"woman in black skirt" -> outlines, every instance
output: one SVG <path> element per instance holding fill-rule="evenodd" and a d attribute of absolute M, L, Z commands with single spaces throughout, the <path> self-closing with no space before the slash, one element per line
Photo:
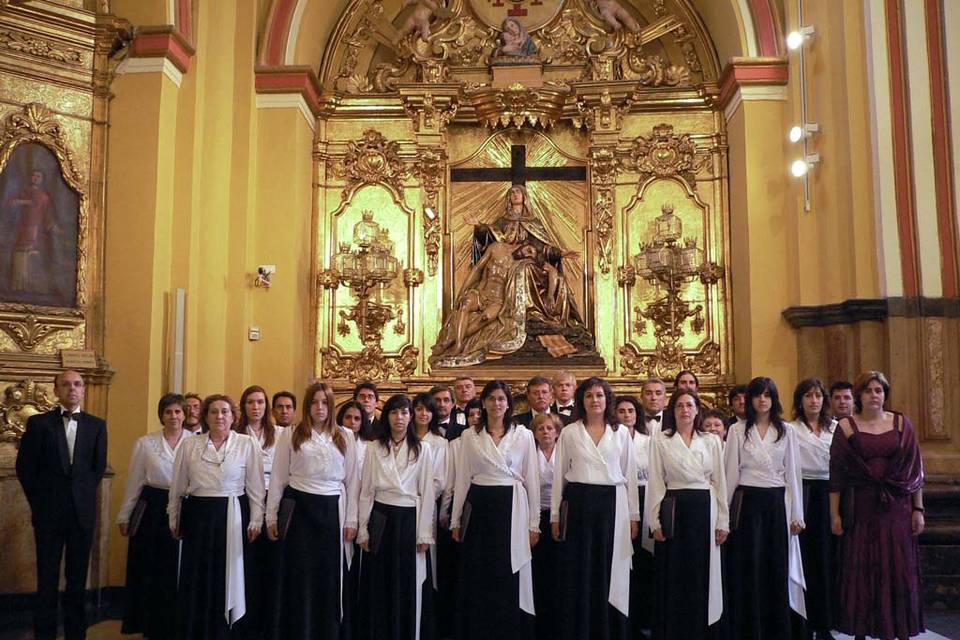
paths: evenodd
<path fill-rule="evenodd" d="M 542 413 L 533 418 L 530 427 L 536 442 L 540 484 L 540 538 L 533 550 L 532 564 L 534 597 L 536 613 L 536 640 L 553 640 L 559 636 L 558 615 L 557 605 L 558 599 L 559 543 L 553 540 L 550 530 L 550 508 L 554 470 L 554 453 L 557 439 L 563 423 L 559 415 L 554 413 Z"/>
<path fill-rule="evenodd" d="M 720 546 L 726 539 L 729 527 L 722 445 L 720 438 L 703 430 L 700 399 L 695 391 L 676 390 L 664 412 L 662 429 L 651 438 L 650 462 L 644 518 L 654 532 L 656 578 L 653 637 L 659 640 L 704 640 L 717 638 L 720 618 L 724 610 Z"/>
<path fill-rule="evenodd" d="M 280 602 L 276 599 L 280 589 L 280 545 L 261 530 L 261 534 L 248 547 L 245 554 L 245 584 L 246 598 L 249 605 L 247 614 L 237 628 L 237 636 L 249 640 L 263 640 L 277 636 Z M 262 386 L 251 385 L 242 392 L 240 400 L 240 417 L 233 430 L 241 434 L 248 435 L 257 440 L 262 454 L 264 475 L 264 485 L 269 494 L 271 473 L 278 437 L 285 429 L 275 425 L 266 391 Z"/>
<path fill-rule="evenodd" d="M 645 639 L 644 630 L 652 629 L 654 574 L 653 550 L 654 542 L 648 533 L 649 527 L 641 520 L 640 534 L 633 540 L 633 556 L 630 580 L 630 614 L 629 618 L 630 636 L 633 640 Z M 636 464 L 638 484 L 638 499 L 642 517 L 649 469 L 649 450 L 650 436 L 648 432 L 646 420 L 640 419 L 645 414 L 638 399 L 633 396 L 617 396 L 617 416 L 621 424 L 629 429 Z"/>
<path fill-rule="evenodd" d="M 459 439 L 462 443 L 458 456 L 451 525 L 453 539 L 461 542 L 459 587 L 455 625 L 458 640 L 511 640 L 528 640 L 533 634 L 534 610 L 531 549 L 539 540 L 539 510 L 535 506 L 540 496 L 536 449 L 532 433 L 528 429 L 512 424 L 512 394 L 505 382 L 494 380 L 486 385 L 481 394 L 481 422 L 475 429 L 464 430 Z"/>
<path fill-rule="evenodd" d="M 821 380 L 810 378 L 799 383 L 794 393 L 794 421 L 789 425 L 796 435 L 803 487 L 805 530 L 799 535 L 806 588 L 805 596 L 808 636 L 833 640 L 830 631 L 835 623 L 836 584 L 835 559 L 837 552 L 835 538 L 831 532 L 829 497 L 830 448 L 837 422 L 832 419 L 827 394 Z"/>
<path fill-rule="evenodd" d="M 166 394 L 159 400 L 158 413 L 163 429 L 141 437 L 135 445 L 129 469 L 126 489 L 118 520 L 121 535 L 129 536 L 124 613 L 121 632 L 125 634 L 141 633 L 152 640 L 172 640 L 176 638 L 173 613 L 176 605 L 178 542 L 170 536 L 166 511 L 175 455 L 184 439 L 192 436 L 183 427 L 185 416 L 185 400 L 180 394 Z"/>
<path fill-rule="evenodd" d="M 599 378 L 591 377 L 579 385 L 575 394 L 575 414 L 582 418 L 563 428 L 557 446 L 551 509 L 552 534 L 555 540 L 563 540 L 560 550 L 560 637 L 566 640 L 596 639 L 607 640 L 627 638 L 628 630 L 630 573 L 633 550 L 632 541 L 639 533 L 640 509 L 638 498 L 636 460 L 628 429 L 621 427 L 615 413 L 616 402 L 609 384 Z"/>
<path fill-rule="evenodd" d="M 175 459 L 167 509 L 171 533 L 182 540 L 176 613 L 176 635 L 179 640 L 221 640 L 231 636 L 231 627 L 247 613 L 244 576 L 244 548 L 259 536 L 262 524 L 265 493 L 260 449 L 254 438 L 231 431 L 237 413 L 234 402 L 226 395 L 210 395 L 204 401 L 200 412 L 208 428 L 206 435 L 187 438 L 181 445 Z"/>
<path fill-rule="evenodd" d="M 278 638 L 293 640 L 341 637 L 345 594 L 343 588 L 345 572 L 352 560 L 352 542 L 357 533 L 357 506 L 359 487 L 353 432 L 333 422 L 333 390 L 325 383 L 314 383 L 307 388 L 303 398 L 304 416 L 300 424 L 281 433 L 277 442 L 266 512 L 267 533 L 275 541 L 284 533 L 282 584 L 277 589 L 281 609 Z M 282 512 L 285 521 L 277 521 Z"/>
<path fill-rule="evenodd" d="M 782 409 L 776 385 L 770 378 L 758 377 L 749 382 L 747 393 L 747 418 L 730 427 L 725 448 L 725 466 L 731 529 L 727 552 L 728 618 L 731 637 L 746 640 L 800 640 L 806 636 L 803 621 L 805 616 L 804 581 L 798 536 L 804 527 L 801 480 L 795 432 L 781 420 Z"/>
<path fill-rule="evenodd" d="M 411 418 L 411 402 L 405 395 L 393 395 L 385 404 L 381 413 L 378 442 L 370 444 L 364 461 L 359 502 L 359 531 L 357 540 L 363 551 L 361 560 L 359 634 L 363 640 L 431 640 L 433 636 L 432 588 L 427 563 L 427 548 L 433 542 L 434 484 L 433 454 L 430 445 L 417 438 Z"/>

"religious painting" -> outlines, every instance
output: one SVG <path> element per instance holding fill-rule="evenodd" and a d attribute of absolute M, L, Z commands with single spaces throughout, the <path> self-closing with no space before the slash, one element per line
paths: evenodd
<path fill-rule="evenodd" d="M 77 285 L 78 225 L 80 206 L 80 197 L 63 179 L 57 157 L 44 144 L 25 142 L 14 147 L 0 174 L 0 303 L 18 303 L 50 307 L 76 307 Z"/>

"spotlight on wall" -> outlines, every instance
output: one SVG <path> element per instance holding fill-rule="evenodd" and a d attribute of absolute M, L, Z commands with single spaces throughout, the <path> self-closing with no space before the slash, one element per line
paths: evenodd
<path fill-rule="evenodd" d="M 803 125 L 796 125 L 791 128 L 789 132 L 789 140 L 793 143 L 797 143 L 803 139 L 812 137 L 813 134 L 819 132 L 819 125 L 815 123 L 808 123 Z"/>
<path fill-rule="evenodd" d="M 805 176 L 813 166 L 820 161 L 819 154 L 808 154 L 802 159 L 797 159 L 791 164 L 790 169 L 792 175 L 799 178 Z"/>
<path fill-rule="evenodd" d="M 808 40 L 815 34 L 815 29 L 811 26 L 804 26 L 799 29 L 792 31 L 787 35 L 786 41 L 787 45 L 790 50 L 797 50 Z"/>

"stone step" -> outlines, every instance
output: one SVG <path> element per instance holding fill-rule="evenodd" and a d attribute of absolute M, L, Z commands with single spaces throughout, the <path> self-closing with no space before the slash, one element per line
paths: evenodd
<path fill-rule="evenodd" d="M 920 555 L 922 575 L 927 576 L 955 576 L 960 575 L 960 545 L 943 545 L 928 544 L 920 546 Z"/>
<path fill-rule="evenodd" d="M 928 522 L 919 540 L 921 547 L 928 545 L 960 545 L 960 518 L 949 522 L 939 522 L 941 521 Z"/>
<path fill-rule="evenodd" d="M 926 480 L 923 492 L 926 519 L 929 523 L 947 522 L 960 523 L 960 483 L 955 478 L 949 477 L 936 476 Z"/>
<path fill-rule="evenodd" d="M 923 575 L 924 607 L 931 610 L 946 610 L 955 611 L 960 610 L 960 576 L 929 576 Z"/>

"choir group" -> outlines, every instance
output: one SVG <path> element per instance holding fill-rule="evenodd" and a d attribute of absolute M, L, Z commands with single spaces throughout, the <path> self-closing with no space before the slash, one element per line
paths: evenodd
<path fill-rule="evenodd" d="M 336 408 L 332 387 L 320 381 L 308 387 L 301 401 L 301 420 L 296 423 L 297 397 L 252 386 L 243 391 L 238 407 L 227 395 L 164 395 L 159 404 L 160 430 L 138 439 L 118 520 L 129 545 L 124 633 L 142 633 L 151 640 L 229 638 L 408 640 L 611 639 L 771 639 L 830 638 L 830 628 L 861 637 L 906 639 L 923 631 L 917 536 L 923 528 L 922 469 L 916 436 L 908 418 L 887 408 L 891 387 L 882 373 L 874 371 L 826 390 L 818 379 L 803 380 L 794 391 L 792 420 L 785 416 L 775 381 L 761 376 L 730 391 L 731 417 L 702 404 L 695 374 L 681 372 L 670 395 L 661 379 L 645 380 L 639 397 L 615 396 L 608 382 L 594 376 L 578 384 L 569 373 L 529 380 L 526 413 L 514 413 L 514 397 L 507 383 L 493 379 L 477 395 L 473 380 L 465 377 L 412 398 L 396 394 L 382 403 L 372 382 L 358 385 L 351 400 Z"/>

